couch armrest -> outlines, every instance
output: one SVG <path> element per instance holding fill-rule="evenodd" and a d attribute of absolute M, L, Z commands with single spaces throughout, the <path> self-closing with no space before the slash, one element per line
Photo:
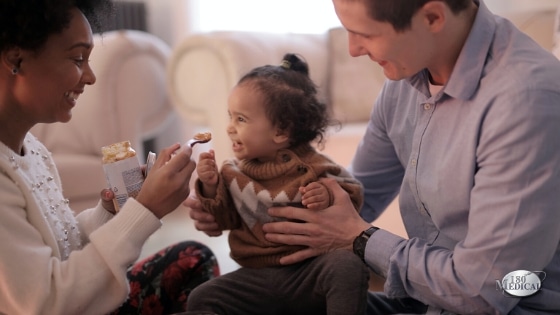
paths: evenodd
<path fill-rule="evenodd" d="M 213 134 L 211 145 L 216 152 L 218 163 L 232 156 L 231 145 L 226 133 L 226 127 L 228 123 L 227 100 L 230 91 L 242 75 L 256 67 L 268 64 L 279 64 L 283 55 L 289 52 L 301 54 L 309 64 L 311 77 L 318 86 L 323 98 L 327 84 L 328 61 L 327 38 L 326 34 L 275 34 L 269 33 L 224 31 L 195 34 L 184 39 L 173 51 L 168 64 L 168 85 L 172 102 L 186 121 L 210 130 Z"/>

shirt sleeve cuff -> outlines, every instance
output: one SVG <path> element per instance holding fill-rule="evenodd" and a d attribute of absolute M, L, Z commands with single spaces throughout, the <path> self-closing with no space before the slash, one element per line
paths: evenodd
<path fill-rule="evenodd" d="M 390 232 L 380 229 L 371 235 L 366 245 L 364 258 L 368 266 L 377 274 L 385 278 L 387 277 L 387 273 L 390 263 L 390 259 L 396 249 L 405 239 Z"/>

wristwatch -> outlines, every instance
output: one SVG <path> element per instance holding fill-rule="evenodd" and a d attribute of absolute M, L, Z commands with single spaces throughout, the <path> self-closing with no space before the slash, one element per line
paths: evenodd
<path fill-rule="evenodd" d="M 353 251 L 361 260 L 365 262 L 364 256 L 365 254 L 365 248 L 368 241 L 370 237 L 373 233 L 379 229 L 379 228 L 373 226 L 363 231 L 354 239 L 353 244 Z"/>

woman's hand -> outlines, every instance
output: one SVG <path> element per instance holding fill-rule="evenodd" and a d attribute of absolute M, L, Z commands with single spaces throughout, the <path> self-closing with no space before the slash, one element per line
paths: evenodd
<path fill-rule="evenodd" d="M 100 195 L 103 208 L 107 211 L 112 214 L 116 214 L 116 211 L 115 206 L 113 200 L 115 196 L 113 191 L 110 189 L 106 188 L 101 191 Z"/>
<path fill-rule="evenodd" d="M 189 187 L 191 176 L 197 164 L 191 159 L 192 149 L 190 146 L 180 146 L 180 144 L 175 144 L 162 150 L 159 155 L 145 180 L 139 193 L 136 199 L 154 214 L 156 217 L 161 218 L 176 209 L 187 197 L 190 191 Z"/>
<path fill-rule="evenodd" d="M 190 216 L 194 221 L 196 229 L 203 232 L 209 236 L 218 236 L 222 235 L 222 231 L 219 228 L 213 215 L 209 213 L 203 211 L 201 202 L 193 192 L 183 203 L 186 207 L 190 208 Z"/>
<path fill-rule="evenodd" d="M 287 207 L 280 207 L 270 208 L 268 212 L 271 216 L 285 218 L 290 221 L 284 221 L 268 223 L 263 226 L 266 239 L 272 242 L 291 245 L 303 245 L 307 248 L 281 258 L 280 263 L 285 264 L 290 264 L 302 261 L 308 258 L 338 249 L 351 249 L 353 241 L 360 233 L 372 225 L 363 220 L 356 211 L 348 195 L 333 178 L 324 178 L 319 181 L 332 192 L 334 201 L 332 206 L 322 210 L 310 210 L 305 208 Z"/>

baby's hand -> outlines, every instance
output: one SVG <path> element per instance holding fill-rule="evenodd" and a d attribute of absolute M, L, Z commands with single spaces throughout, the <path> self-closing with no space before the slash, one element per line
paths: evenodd
<path fill-rule="evenodd" d="M 319 210 L 327 208 L 330 204 L 330 195 L 326 187 L 322 184 L 318 182 L 313 182 L 299 189 L 302 194 L 302 204 L 309 209 Z"/>
<path fill-rule="evenodd" d="M 213 149 L 208 152 L 204 152 L 199 155 L 199 161 L 197 165 L 197 173 L 198 177 L 203 184 L 208 185 L 217 185 L 218 181 L 218 170 L 215 159 L 215 154 Z"/>

